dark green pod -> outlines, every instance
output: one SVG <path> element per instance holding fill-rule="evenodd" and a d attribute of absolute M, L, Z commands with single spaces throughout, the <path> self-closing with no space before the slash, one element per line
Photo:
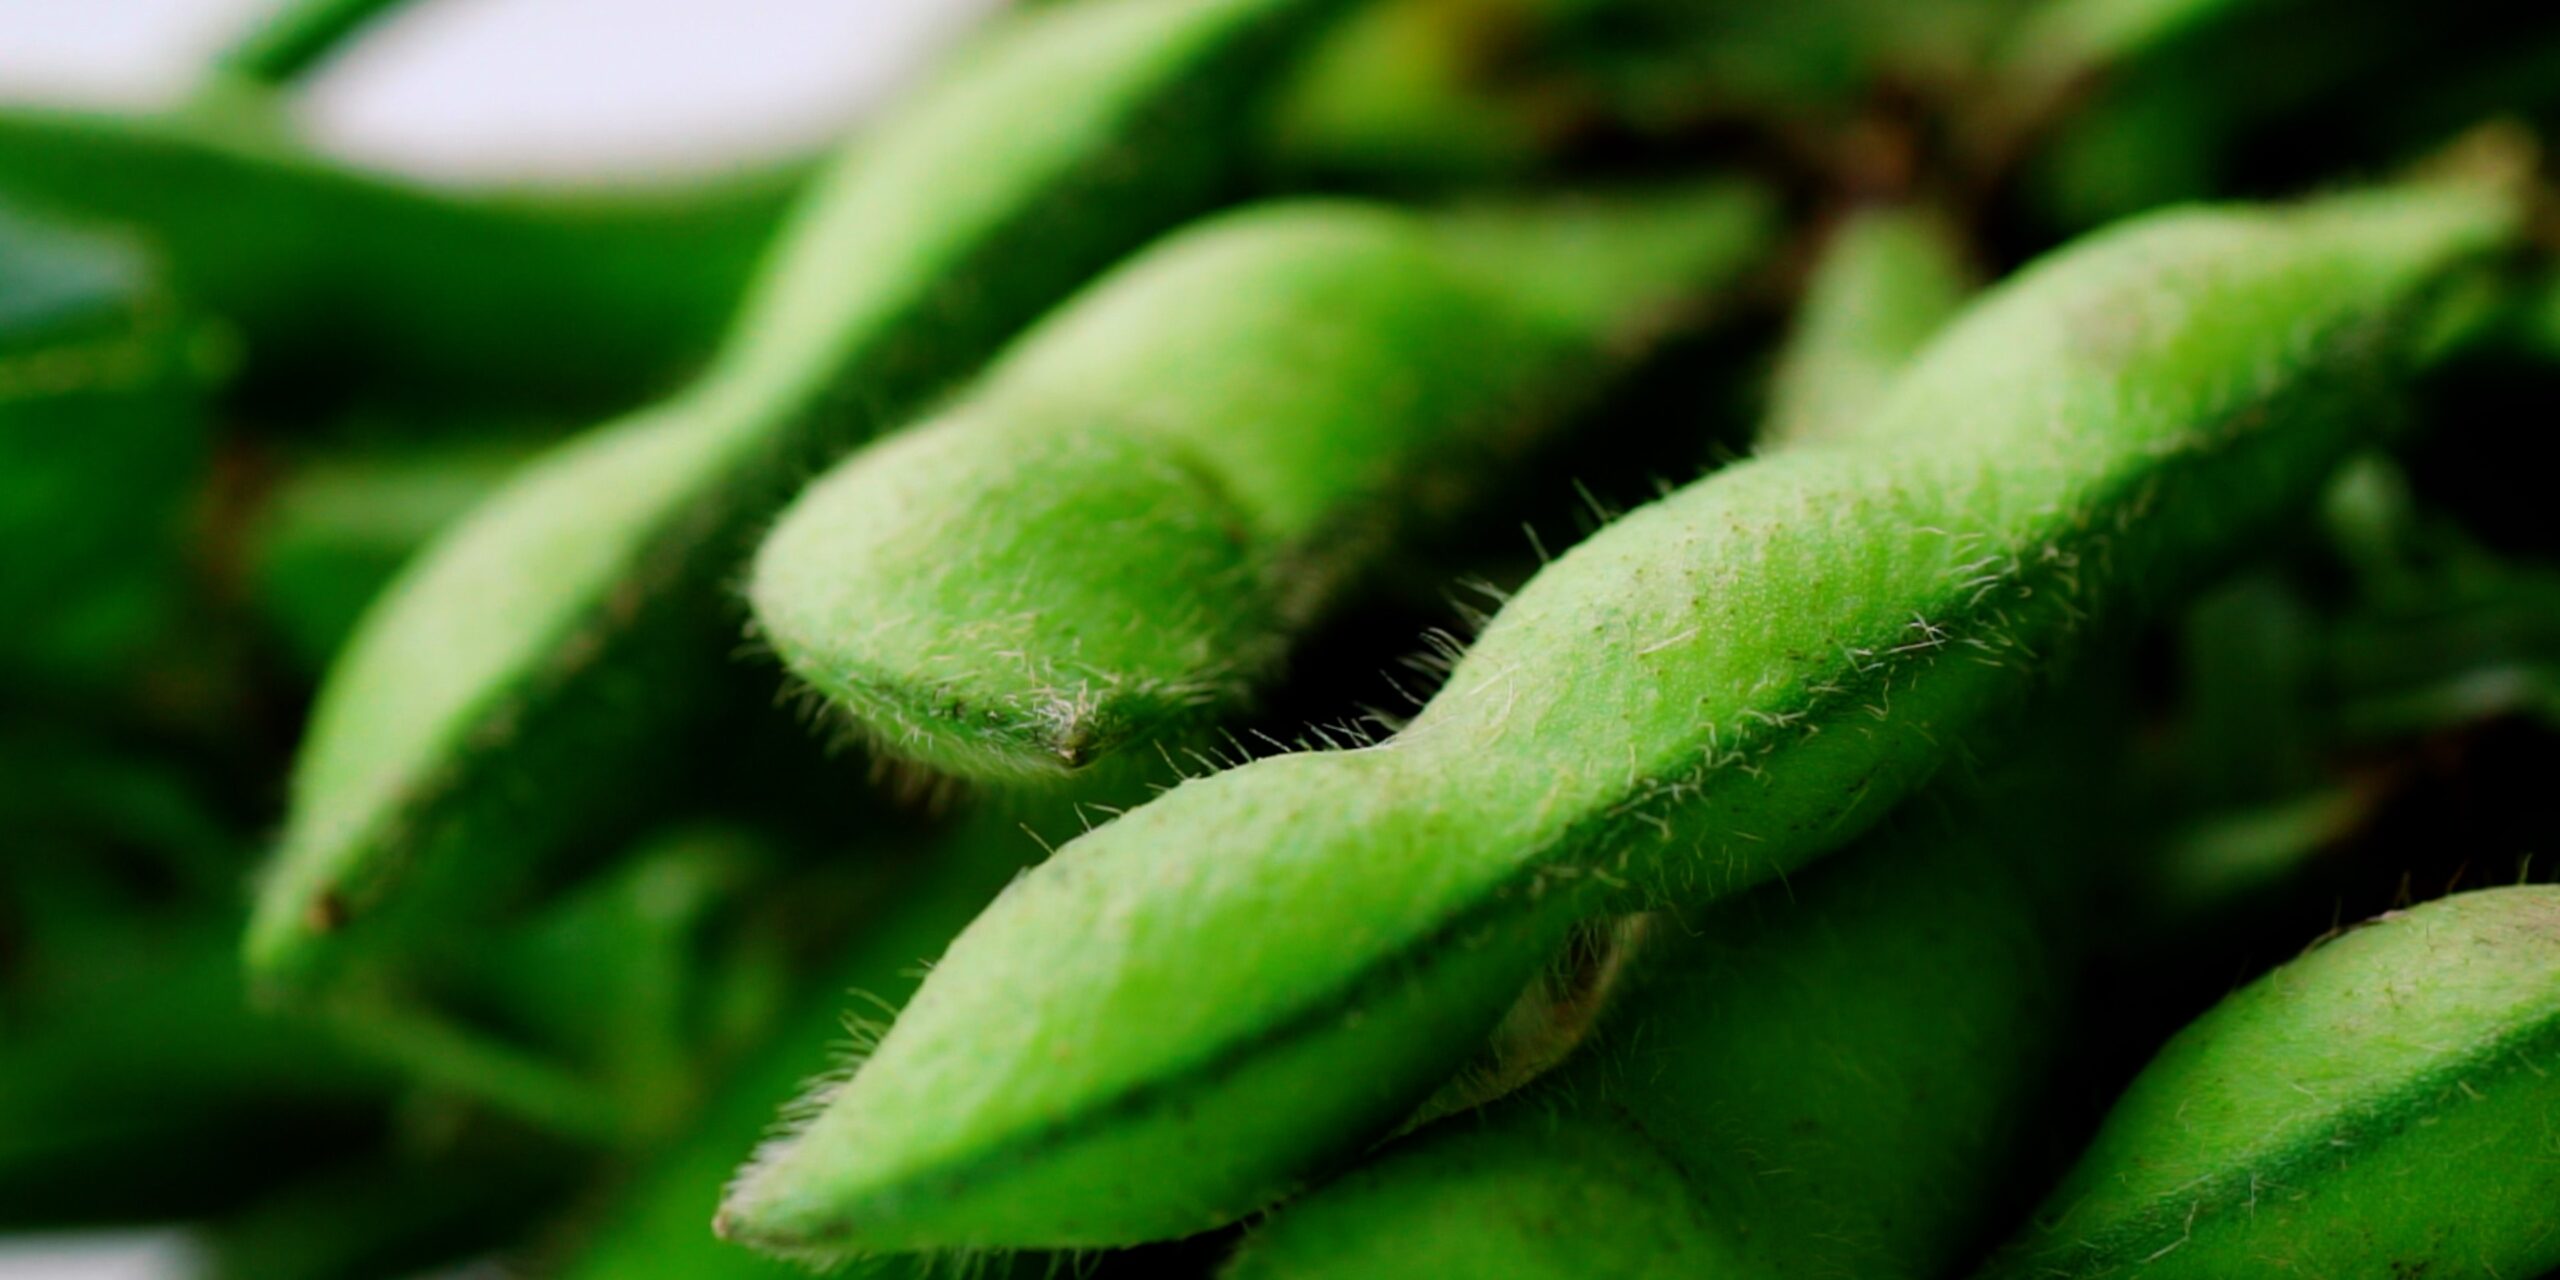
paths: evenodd
<path fill-rule="evenodd" d="M 768 1247 L 834 1254 L 948 1245 L 1097 1244 L 1184 1234 L 1248 1213 L 1391 1128 L 1465 1059 L 1578 918 L 1648 902 L 1702 903 L 1778 876 L 1856 837 L 1964 745 L 1995 711 L 2040 686 L 2085 638 L 2192 584 L 2310 501 L 2335 463 L 2378 431 L 2406 371 L 2432 345 L 2438 298 L 2516 235 L 2511 204 L 2467 189 L 2424 189 L 2342 197 L 2291 209 L 2187 209 L 2130 224 L 2062 252 L 1986 295 L 1918 358 L 1854 446 L 1789 449 L 1730 468 L 1621 520 L 1546 568 L 1504 608 L 1415 722 L 1379 747 L 1275 757 L 1188 783 L 1077 840 L 1019 882 L 962 935 L 860 1073 L 798 1137 L 740 1180 L 727 1208 L 734 1231 Z"/>
<path fill-rule="evenodd" d="M 236 326 L 252 387 L 299 398 L 330 387 L 470 406 L 538 406 L 585 410 L 625 404 L 698 364 L 712 348 L 805 175 L 797 169 L 727 179 L 700 188 L 628 193 L 461 194 L 364 173 L 315 157 L 224 117 L 125 117 L 25 106 L 0 107 L 0 195 L 70 218 L 129 230 L 156 248 L 182 297 Z"/>
<path fill-rule="evenodd" d="M 1275 96 L 1263 140 L 1268 165 L 1285 185 L 1353 185 L 1370 190 L 1513 182 L 1550 165 L 1576 122 L 1573 107 L 1530 85 L 1514 84 L 1502 65 L 1524 17 L 1506 0 L 1381 0 L 1356 8 L 1307 54 Z"/>
<path fill-rule="evenodd" d="M 1328 0 L 1112 0 L 1025 14 L 862 143 L 799 212 L 710 375 L 680 397 L 578 438 L 537 462 L 428 550 L 373 610 L 323 688 L 296 770 L 287 832 L 260 897 L 247 954 L 259 977 L 288 982 L 324 973 L 349 931 L 398 894 L 429 917 L 437 900 L 480 907 L 668 755 L 729 640 L 717 588 L 743 546 L 809 468 L 894 421 L 1104 264 L 1220 194 L 1257 85 L 1329 8 Z"/>
<path fill-rule="evenodd" d="M 953 409 L 819 478 L 786 512 L 757 555 L 749 589 L 761 638 L 805 681 L 874 731 L 882 749 L 953 773 L 998 779 L 1053 778 L 1165 735 L 1193 737 L 1264 688 L 1295 637 L 1425 524 L 1440 524 L 1588 403 L 1661 334 L 1734 281 L 1770 237 L 1767 200 L 1742 187 L 1711 187 L 1483 207 L 1424 217 L 1349 202 L 1281 204 L 1231 214 L 1175 236 L 1107 277 L 1013 346 Z"/>

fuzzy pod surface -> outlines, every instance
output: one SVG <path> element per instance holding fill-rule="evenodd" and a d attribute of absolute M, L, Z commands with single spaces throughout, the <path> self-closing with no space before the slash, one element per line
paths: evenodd
<path fill-rule="evenodd" d="M 1111 0 L 1025 13 L 862 142 L 796 214 L 713 369 L 688 393 L 574 439 L 535 462 L 417 559 L 368 615 L 325 683 L 295 769 L 287 829 L 262 890 L 246 949 L 251 969 L 275 986 L 308 983 L 360 922 L 404 885 L 421 918 L 439 903 L 479 903 L 646 777 L 683 729 L 687 691 L 709 684 L 727 642 L 718 581 L 809 467 L 860 441 L 981 360 L 1011 333 L 1125 251 L 1218 197 L 1257 84 L 1329 10 L 1329 0 Z"/>
<path fill-rule="evenodd" d="M 419 400 L 470 406 L 617 407 L 696 366 L 710 353 L 806 174 L 796 168 L 659 191 L 448 192 L 346 168 L 220 119 L 133 117 L 16 105 L 0 108 L 0 195 L 67 218 L 125 229 L 151 242 L 182 296 L 236 326 L 252 387 L 307 396 L 315 385 L 392 390 Z"/>
<path fill-rule="evenodd" d="M 1981 1225 L 2042 1066 L 2051 1058 L 2074 949 L 2064 928 L 2093 872 L 2067 838 L 2091 754 L 2049 732 L 2062 753 L 2022 752 L 1991 780 L 1942 785 L 1799 884 L 1770 886 L 1699 911 L 1645 916 L 1614 964 L 1613 997 L 1594 1041 L 1524 1094 L 1432 1124 L 1277 1214 L 1247 1238 L 1226 1274 L 1237 1280 L 1425 1273 L 1492 1277 L 1827 1274 L 1917 1278 L 1938 1273 Z M 1827 239 L 1779 363 L 1760 447 L 1854 438 L 1898 371 L 1961 306 L 1970 288 L 1953 238 L 1920 210 L 1881 207 L 1856 213 Z"/>
<path fill-rule="evenodd" d="M 1647 917 L 1600 1033 L 1557 1073 L 1481 1112 L 1451 1116 L 1382 1149 L 1371 1160 L 1280 1211 L 1249 1236 L 1225 1274 L 1233 1280 L 1301 1280 L 1422 1274 L 1494 1278 L 1851 1276 L 1912 1280 L 1943 1274 L 1987 1223 L 2065 1026 L 2081 892 L 2095 880 L 2082 836 L 2088 788 L 2057 769 L 2013 766 L 1992 779 L 1936 790 L 1794 885 L 1771 885 L 1700 911 Z"/>
<path fill-rule="evenodd" d="M 1381 0 L 1354 9 L 1310 52 L 1275 95 L 1263 143 L 1280 185 L 1399 191 L 1431 186 L 1512 184 L 1551 165 L 1574 124 L 1572 108 L 1542 99 L 1535 87 L 1508 83 L 1501 39 L 1486 36 L 1522 21 L 1513 4 L 1472 0 Z"/>
<path fill-rule="evenodd" d="M 1987 714 L 2034 688 L 2087 630 L 2116 626 L 2197 579 L 2309 501 L 2335 462 L 2370 437 L 2435 322 L 2433 302 L 2517 234 L 2510 201 L 2450 187 L 2356 194 L 2293 208 L 2188 209 L 2147 218 L 2066 249 L 1986 295 L 1919 357 L 1853 447 L 1804 447 L 1739 464 L 1626 517 L 1544 569 L 1508 604 L 1410 727 L 1378 747 L 1279 756 L 1187 783 L 1080 838 L 1017 883 L 960 937 L 866 1065 L 803 1132 L 741 1180 L 725 1208 L 731 1232 L 771 1248 L 832 1255 L 947 1245 L 1100 1244 L 1187 1234 L 1251 1212 L 1389 1130 L 1472 1051 L 1578 918 L 1650 903 L 1702 903 L 1770 879 L 1853 839 L 1948 758 Z"/>
<path fill-rule="evenodd" d="M 2540 885 L 2473 891 L 2386 915 L 2326 942 L 2232 995 L 2172 1039 L 2120 1099 L 2080 1162 L 2048 1199 L 2039 1219 L 1982 1273 L 1984 1277 L 2221 1277 L 2269 1274 L 2384 1278 L 2425 1275 L 2533 1276 L 2560 1265 L 2560 1233 L 2550 1209 L 2560 1198 L 2554 1131 L 2560 1123 L 2560 887 Z"/>
<path fill-rule="evenodd" d="M 1768 200 L 1746 187 L 1715 185 L 1609 197 L 1560 198 L 1418 215 L 1352 202 L 1291 202 L 1243 210 L 1178 234 L 1113 272 L 1022 338 L 951 411 L 841 463 L 794 501 L 756 556 L 749 592 L 760 632 L 793 673 L 871 730 L 883 749 L 959 775 L 1011 780 L 1056 778 L 1153 738 L 1186 737 L 1249 699 L 1278 669 L 1289 641 L 1401 544 L 1400 531 L 1447 518 L 1607 387 L 1612 375 L 1748 267 L 1771 236 Z"/>

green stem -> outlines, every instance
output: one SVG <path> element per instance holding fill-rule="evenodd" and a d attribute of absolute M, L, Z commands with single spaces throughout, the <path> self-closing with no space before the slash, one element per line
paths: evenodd
<path fill-rule="evenodd" d="M 240 36 L 215 59 L 211 73 L 218 80 L 273 90 L 288 88 L 338 53 L 348 42 L 406 0 L 290 0 Z"/>

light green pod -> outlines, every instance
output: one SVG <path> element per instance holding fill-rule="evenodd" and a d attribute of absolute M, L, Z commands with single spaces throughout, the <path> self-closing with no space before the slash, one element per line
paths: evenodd
<path fill-rule="evenodd" d="M 248 534 L 248 572 L 258 607 L 293 655 L 315 669 L 324 667 L 354 627 L 366 606 L 420 546 L 495 490 L 530 454 L 521 447 L 476 443 L 388 454 L 326 457 L 303 465 L 282 479 Z"/>
<path fill-rule="evenodd" d="M 2095 878 L 2090 857 L 2054 855 L 2093 813 L 2091 754 L 2049 732 L 1992 782 L 1943 787 L 1802 883 L 1767 887 L 1699 912 L 1644 917 L 1611 963 L 1613 1001 L 1593 1042 L 1530 1091 L 1480 1113 L 1441 1120 L 1278 1214 L 1250 1236 L 1226 1274 L 1235 1279 L 1349 1275 L 1592 1276 L 1833 1274 L 1882 1277 L 1935 1275 L 1982 1224 L 2037 1079 L 2061 1033 L 2078 893 Z M 1951 238 L 1932 218 L 1905 208 L 1862 211 L 1829 237 L 1780 360 L 1763 446 L 1852 438 L 1884 395 L 1891 377 L 1962 304 L 1968 285 Z"/>
<path fill-rule="evenodd" d="M 2021 111 L 2052 110 L 2064 97 L 2109 70 L 2137 60 L 2194 33 L 2267 4 L 2269 0 L 2047 0 L 2007 33 L 2000 51 L 1998 68 L 2005 92 L 2018 100 L 2013 105 Z"/>
<path fill-rule="evenodd" d="M 705 688 L 728 643 L 717 583 L 797 479 L 969 369 L 1011 332 L 1122 252 L 1216 197 L 1256 83 L 1331 6 L 1325 0 L 1110 0 L 1026 14 L 866 140 L 799 213 L 710 376 L 680 397 L 574 440 L 532 465 L 416 561 L 369 615 L 323 687 L 295 772 L 286 833 L 262 890 L 246 950 L 254 973 L 276 983 L 312 978 L 327 968 L 351 925 L 402 891 L 424 919 L 440 897 L 481 907 L 666 755 L 679 755 L 686 697 Z"/>
<path fill-rule="evenodd" d="M 1292 639 L 1400 543 L 1399 532 L 1448 515 L 1598 394 L 1661 333 L 1750 265 L 1771 234 L 1769 202 L 1749 189 L 1718 185 L 1649 195 L 1490 206 L 1426 217 L 1351 202 L 1270 205 L 1229 215 L 1175 236 L 1108 276 L 1014 345 L 952 410 L 840 465 L 796 499 L 757 554 L 749 588 L 759 634 L 794 673 L 873 731 L 882 749 L 958 774 L 1001 779 L 1054 778 L 1149 740 L 1191 737 L 1267 684 Z"/>
<path fill-rule="evenodd" d="M 1790 449 L 1737 465 L 1625 518 L 1543 570 L 1500 614 L 1412 725 L 1377 748 L 1279 756 L 1188 783 L 1075 841 L 1012 888 L 957 941 L 861 1072 L 804 1131 L 741 1178 L 726 1208 L 731 1232 L 770 1248 L 832 1254 L 951 1245 L 1098 1244 L 1185 1234 L 1249 1213 L 1397 1123 L 1467 1056 L 1578 918 L 1651 901 L 1701 903 L 1775 877 L 1854 838 L 1956 751 L 1988 714 L 2036 686 L 2082 639 L 2185 587 L 2308 502 L 2333 464 L 2375 430 L 2433 320 L 2431 301 L 2516 234 L 2509 202 L 2464 189 L 2424 189 L 2341 197 L 2294 209 L 2185 209 L 2132 224 L 2062 252 L 1987 295 L 1921 356 L 1854 447 Z"/>
<path fill-rule="evenodd" d="M 2553 1136 L 2560 1119 L 2560 886 L 2524 886 L 2465 893 L 2385 916 L 2323 944 L 2233 995 L 2180 1033 L 2133 1083 L 2038 1219 L 1983 1272 L 1983 1278 L 2312 1276 L 2382 1280 L 2421 1275 L 2530 1277 L 2559 1265 L 2560 1165 Z"/>
<path fill-rule="evenodd" d="M 1975 286 L 1953 231 L 1929 213 L 1911 208 L 1877 208 L 1854 213 L 1831 232 L 1807 286 L 1772 381 L 1769 408 L 1758 440 L 1762 450 L 1831 441 L 1859 431 L 1911 358 L 1960 311 Z"/>
<path fill-rule="evenodd" d="M 1927 1280 L 1958 1259 L 1999 1204 L 2043 1077 L 2067 1031 L 2066 998 L 2076 967 L 2080 889 L 2096 878 L 2083 823 L 2099 770 L 2074 776 L 2043 761 L 1989 783 L 1931 793 L 1813 875 L 1684 915 L 1650 917 L 1626 959 L 1620 997 L 1597 1037 L 1551 1077 L 1481 1112 L 1450 1117 L 1381 1150 L 1372 1160 L 1277 1213 L 1249 1237 L 1225 1274 L 1233 1280 L 1302 1280 L 1423 1275 L 1495 1278 L 1856 1276 L 1872 1280 Z"/>

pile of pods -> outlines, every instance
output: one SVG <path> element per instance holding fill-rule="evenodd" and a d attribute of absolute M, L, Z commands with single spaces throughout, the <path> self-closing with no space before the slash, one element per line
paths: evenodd
<path fill-rule="evenodd" d="M 184 104 L 144 116 L 0 106 L 0 1231 L 185 1223 L 206 1276 L 352 1280 L 470 1264 L 579 1280 L 781 1278 L 847 1262 L 1039 1277 L 2537 1277 L 2560 1260 L 2560 831 L 2536 807 L 2560 761 L 2560 537 L 2542 460 L 2560 395 L 2560 16 L 2470 0 L 1052 0 L 1006 12 L 832 156 L 641 188 L 459 191 L 351 170 L 298 140 L 292 94 L 396 0 L 294 0 L 218 56 Z"/>

